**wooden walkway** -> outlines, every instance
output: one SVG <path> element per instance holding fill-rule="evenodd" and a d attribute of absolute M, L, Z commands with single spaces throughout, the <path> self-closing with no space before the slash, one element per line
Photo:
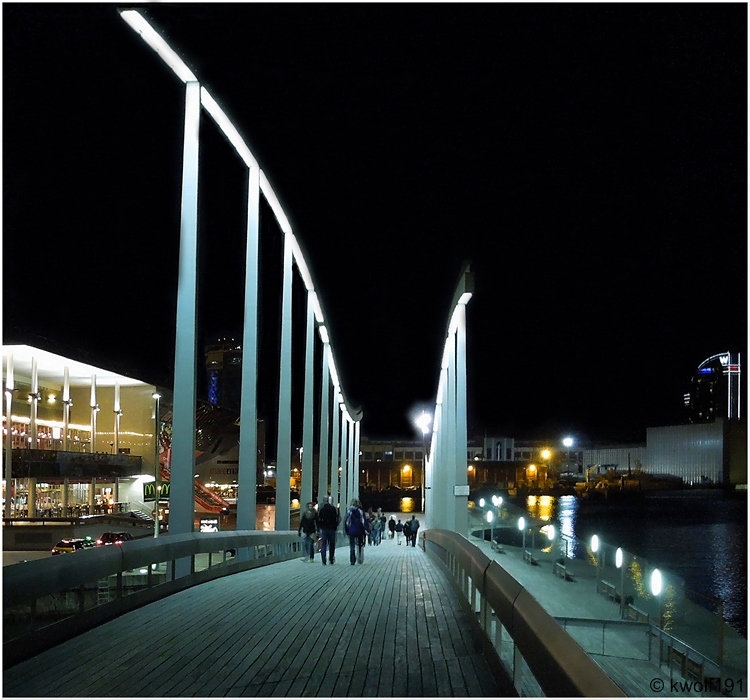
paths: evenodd
<path fill-rule="evenodd" d="M 4 672 L 2 697 L 208 697 L 283 696 L 358 697 L 459 696 L 480 697 L 516 695 L 506 681 L 496 679 L 474 640 L 468 616 L 444 574 L 422 550 L 386 541 L 379 546 L 365 547 L 365 564 L 350 566 L 348 546 L 338 548 L 336 565 L 322 566 L 319 554 L 313 564 L 294 560 L 226 577 L 188 590 L 125 615 Z"/>

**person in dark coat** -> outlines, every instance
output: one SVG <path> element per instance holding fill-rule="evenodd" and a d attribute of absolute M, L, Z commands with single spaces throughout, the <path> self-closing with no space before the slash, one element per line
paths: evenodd
<path fill-rule="evenodd" d="M 329 496 L 318 514 L 318 524 L 321 534 L 321 550 L 322 564 L 326 566 L 327 560 L 327 554 L 332 566 L 335 562 L 336 532 L 341 519 L 338 509 L 332 505 L 332 498 Z"/>
<path fill-rule="evenodd" d="M 317 525 L 317 514 L 314 508 L 314 503 L 309 501 L 307 508 L 300 521 L 300 525 L 298 529 L 298 536 L 302 536 L 303 531 L 304 533 L 303 550 L 305 554 L 304 561 L 314 562 L 315 544 L 317 537 L 318 526 Z"/>
<path fill-rule="evenodd" d="M 409 523 L 410 531 L 410 539 L 412 547 L 416 546 L 417 537 L 417 533 L 420 526 L 420 523 L 413 514 Z"/>
<path fill-rule="evenodd" d="M 363 563 L 364 555 L 365 536 L 370 530 L 368 519 L 365 514 L 358 499 L 353 498 L 345 516 L 345 532 L 349 536 L 350 548 L 350 561 L 351 565 L 355 565 L 358 560 L 361 565 Z"/>
<path fill-rule="evenodd" d="M 395 527 L 396 523 L 395 516 L 392 515 L 388 521 L 389 538 L 392 539 L 395 537 Z"/>

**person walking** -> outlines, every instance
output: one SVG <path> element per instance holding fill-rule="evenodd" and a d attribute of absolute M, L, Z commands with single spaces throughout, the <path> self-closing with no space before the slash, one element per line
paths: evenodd
<path fill-rule="evenodd" d="M 388 521 L 389 539 L 394 539 L 395 535 L 395 527 L 396 523 L 395 516 L 392 515 L 389 519 Z"/>
<path fill-rule="evenodd" d="M 376 546 L 380 545 L 382 530 L 382 523 L 379 517 L 375 516 L 371 522 L 372 536 L 372 544 Z"/>
<path fill-rule="evenodd" d="M 420 524 L 419 520 L 416 519 L 414 515 L 412 515 L 410 523 L 410 538 L 412 547 L 415 547 L 417 539 L 417 535 Z"/>
<path fill-rule="evenodd" d="M 395 523 L 394 529 L 396 534 L 397 544 L 401 546 L 401 541 L 404 530 L 404 526 L 399 518 L 396 524 Z"/>
<path fill-rule="evenodd" d="M 306 511 L 302 516 L 298 530 L 298 537 L 304 532 L 303 549 L 305 556 L 302 560 L 313 562 L 314 558 L 318 527 L 317 524 L 317 514 L 315 510 L 313 502 L 308 502 Z"/>
<path fill-rule="evenodd" d="M 345 516 L 345 532 L 349 536 L 350 550 L 350 564 L 354 566 L 358 560 L 361 565 L 364 559 L 364 552 L 365 536 L 370 530 L 368 521 L 358 499 L 353 498 Z"/>
<path fill-rule="evenodd" d="M 318 525 L 320 529 L 322 542 L 321 547 L 322 564 L 327 565 L 327 555 L 331 565 L 335 564 L 336 533 L 340 520 L 340 515 L 337 508 L 332 503 L 332 497 L 328 496 L 318 515 Z"/>

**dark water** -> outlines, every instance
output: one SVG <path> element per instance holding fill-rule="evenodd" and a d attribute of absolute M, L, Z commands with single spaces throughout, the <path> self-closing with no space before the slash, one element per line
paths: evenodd
<path fill-rule="evenodd" d="M 687 595 L 695 602 L 714 611 L 722 604 L 724 618 L 739 632 L 747 637 L 747 496 L 729 496 L 717 490 L 672 492 L 654 492 L 634 504 L 587 504 L 571 496 L 529 499 L 525 507 L 530 515 L 554 523 L 556 530 L 578 540 L 570 543 L 568 551 L 570 557 L 585 558 L 586 547 L 595 533 L 611 552 L 619 547 L 684 580 Z"/>

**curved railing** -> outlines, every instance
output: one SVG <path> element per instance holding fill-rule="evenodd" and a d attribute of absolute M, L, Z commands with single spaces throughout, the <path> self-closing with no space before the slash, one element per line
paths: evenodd
<path fill-rule="evenodd" d="M 233 531 L 213 533 L 194 533 L 129 541 L 119 545 L 93 548 L 72 554 L 37 560 L 5 567 L 3 573 L 3 667 L 7 668 L 124 613 L 200 583 L 238 572 L 299 557 L 301 542 L 296 531 Z M 189 575 L 175 576 L 176 561 L 190 560 Z"/>
<path fill-rule="evenodd" d="M 624 693 L 522 585 L 495 561 L 461 535 L 447 530 L 430 529 L 424 532 L 423 545 L 426 551 L 441 563 L 473 612 L 472 623 L 481 630 L 485 651 L 513 680 L 514 685 L 521 696 L 531 686 L 536 686 L 545 696 L 594 697 L 626 697 Z"/>

